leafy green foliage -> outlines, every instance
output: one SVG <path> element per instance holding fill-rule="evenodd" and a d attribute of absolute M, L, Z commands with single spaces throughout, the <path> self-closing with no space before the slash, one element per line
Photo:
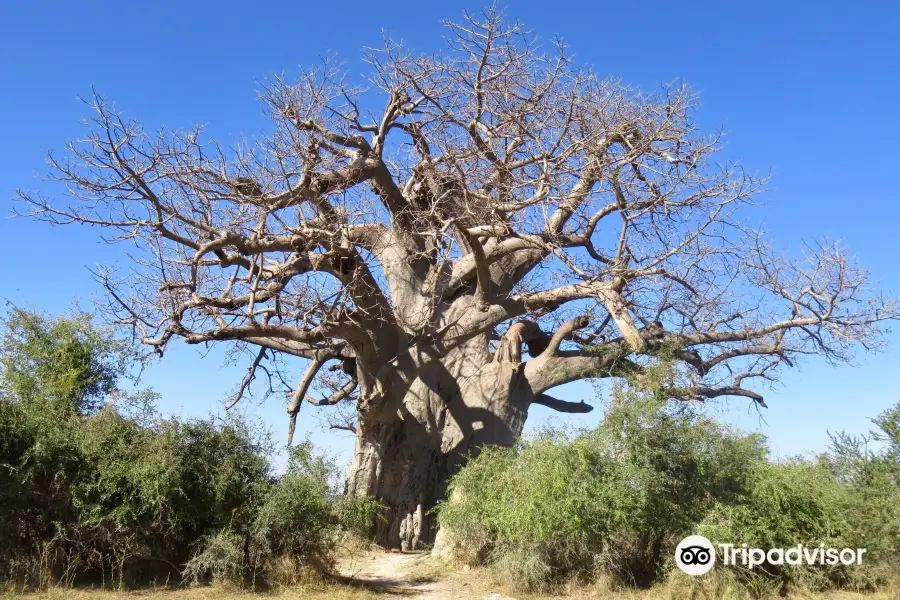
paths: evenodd
<path fill-rule="evenodd" d="M 357 497 L 343 496 L 338 499 L 336 508 L 338 521 L 345 532 L 361 540 L 366 540 L 370 538 L 377 519 L 382 519 L 385 506 L 382 502 L 371 496 L 361 496 Z"/>
<path fill-rule="evenodd" d="M 292 448 L 287 472 L 271 490 L 257 514 L 253 527 L 253 536 L 269 553 L 299 560 L 305 557 L 318 556 L 327 553 L 326 545 L 338 522 L 333 501 L 330 497 L 329 480 L 332 468 L 325 458 L 314 456 L 310 443 L 306 442 Z"/>
<path fill-rule="evenodd" d="M 314 454 L 310 444 L 305 443 L 292 449 L 287 473 L 268 487 L 262 502 L 253 513 L 234 520 L 225 527 L 206 537 L 186 567 L 185 576 L 196 583 L 210 579 L 217 581 L 227 581 L 241 585 L 258 586 L 276 578 L 281 564 L 287 562 L 293 571 L 309 568 L 319 572 L 329 570 L 332 562 L 331 544 L 338 530 L 338 518 L 328 480 L 333 466 L 326 458 Z"/>
<path fill-rule="evenodd" d="M 872 420 L 876 428 L 867 436 L 855 436 L 842 433 L 832 436 L 831 452 L 821 458 L 821 464 L 828 469 L 837 480 L 849 488 L 851 492 L 847 498 L 847 505 L 844 515 L 856 537 L 867 548 L 870 561 L 877 565 L 894 565 L 894 570 L 898 570 L 900 551 L 900 401 Z"/>
<path fill-rule="evenodd" d="M 92 416 L 55 419 L 31 406 L 26 410 L 16 402 L 0 405 L 0 439 L 3 447 L 0 495 L 0 535 L 10 542 L 0 550 L 0 567 L 15 561 L 47 568 L 47 552 L 52 553 L 60 564 L 49 566 L 51 571 L 66 570 L 75 561 L 81 574 L 121 580 L 128 566 L 143 560 L 176 566 L 186 563 L 202 537 L 235 523 L 252 522 L 274 484 L 266 456 L 245 425 L 239 422 L 215 423 L 211 420 L 182 422 L 155 417 L 147 424 L 123 416 L 109 406 Z M 32 585 L 46 578 L 47 574 L 24 573 Z M 53 405 L 47 402 L 44 407 L 48 413 Z"/>
<path fill-rule="evenodd" d="M 568 577 L 589 577 L 601 570 L 629 583 L 647 584 L 662 576 L 666 559 L 677 544 L 712 507 L 717 499 L 730 500 L 742 491 L 748 465 L 764 460 L 764 449 L 759 437 L 739 435 L 686 409 L 666 409 L 655 397 L 617 388 L 604 421 L 595 431 L 570 439 L 557 433 L 544 433 L 511 449 L 487 448 L 451 481 L 451 501 L 439 507 L 440 523 L 451 530 L 456 544 L 469 549 L 472 560 L 486 560 L 522 588 L 537 588 Z"/>
<path fill-rule="evenodd" d="M 0 323 L 3 332 L 0 342 L 0 396 L 23 403 L 41 401 L 54 403 L 58 411 L 72 410 L 81 415 L 95 413 L 111 393 L 116 390 L 118 380 L 136 357 L 126 344 L 115 338 L 111 331 L 93 326 L 91 315 L 82 312 L 56 318 L 51 318 L 11 306 L 9 313 Z"/>
<path fill-rule="evenodd" d="M 236 521 L 241 522 L 251 518 L 270 487 L 269 465 L 261 449 L 243 423 L 238 421 L 217 425 L 209 420 L 182 422 L 159 419 L 150 427 L 143 427 L 111 410 L 106 410 L 87 420 L 81 432 L 82 458 L 93 467 L 73 488 L 73 501 L 79 509 L 79 527 L 92 532 L 102 532 L 119 554 L 126 552 L 166 559 L 174 563 L 183 563 L 198 537 Z"/>
<path fill-rule="evenodd" d="M 69 528 L 79 520 L 79 508 L 73 500 L 73 489 L 89 469 L 82 458 L 80 432 L 86 418 L 98 411 L 104 397 L 115 392 L 120 373 L 125 371 L 132 358 L 125 347 L 107 331 L 92 327 L 89 316 L 83 313 L 54 319 L 12 307 L 0 323 L 0 498 L 0 538 L 7 542 L 0 547 L 0 566 L 9 564 L 16 556 L 21 564 L 45 562 L 47 553 L 67 556 L 71 554 Z"/>
<path fill-rule="evenodd" d="M 93 325 L 85 314 L 53 319 L 14 309 L 3 322 L 0 391 L 0 576 L 35 586 L 80 580 L 129 582 L 180 581 L 183 569 L 189 579 L 225 578 L 254 585 L 271 577 L 283 561 L 320 571 L 329 570 L 332 541 L 344 524 L 357 531 L 371 521 L 377 506 L 371 499 L 341 499 L 332 485 L 336 469 L 332 460 L 316 454 L 308 442 L 293 448 L 285 476 L 273 477 L 266 448 L 272 445 L 240 420 L 217 421 L 213 419 L 184 421 L 163 418 L 152 410 L 152 391 L 125 393 L 116 386 L 133 357 L 127 347 Z"/>
<path fill-rule="evenodd" d="M 766 565 L 751 572 L 735 569 L 718 573 L 751 595 L 791 586 L 812 589 L 839 587 L 873 589 L 893 578 L 900 556 L 900 491 L 898 439 L 900 403 L 874 420 L 878 430 L 865 439 L 837 435 L 831 452 L 814 460 L 769 461 L 763 438 L 733 431 L 683 406 L 665 405 L 662 394 L 619 387 L 599 428 L 573 438 L 549 431 L 520 442 L 515 448 L 486 448 L 452 479 L 450 500 L 439 507 L 439 520 L 460 559 L 487 564 L 517 587 L 536 590 L 572 578 L 588 579 L 604 576 L 622 584 L 645 586 L 672 576 L 674 548 L 685 535 L 700 533 L 715 542 L 746 544 L 760 548 L 787 548 L 798 545 L 869 549 L 863 567 Z"/>
<path fill-rule="evenodd" d="M 761 465 L 755 469 L 743 495 L 732 504 L 721 503 L 699 524 L 697 532 L 715 543 L 744 543 L 757 548 L 789 548 L 802 544 L 807 547 L 865 547 L 865 541 L 856 537 L 847 519 L 851 489 L 838 483 L 827 470 L 815 464 L 800 460 L 792 460 L 787 462 Z M 835 583 L 847 582 L 851 569 L 843 566 L 775 565 L 765 564 L 755 568 L 755 576 L 798 584 L 808 589 L 824 589 Z M 736 569 L 735 574 L 744 579 L 752 574 Z M 859 573 L 855 566 L 851 572 Z"/>
<path fill-rule="evenodd" d="M 291 448 L 286 473 L 269 487 L 263 502 L 251 518 L 232 522 L 229 526 L 207 538 L 187 565 L 184 576 L 195 582 L 211 579 L 255 587 L 273 583 L 297 583 L 304 573 L 327 573 L 332 570 L 334 542 L 341 531 L 355 534 L 372 524 L 375 511 L 381 506 L 372 498 L 341 498 L 335 488 L 336 465 L 332 459 L 317 453 L 308 441 Z"/>

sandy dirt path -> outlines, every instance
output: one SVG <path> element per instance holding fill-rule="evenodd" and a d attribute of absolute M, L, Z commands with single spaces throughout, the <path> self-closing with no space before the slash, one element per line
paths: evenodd
<path fill-rule="evenodd" d="M 367 553 L 345 559 L 340 564 L 341 574 L 355 584 L 385 592 L 387 597 L 427 600 L 464 600 L 485 598 L 485 594 L 466 589 L 469 583 L 456 577 L 436 579 L 429 577 L 417 576 L 413 573 L 417 567 L 421 567 L 428 558 L 428 553 Z"/>

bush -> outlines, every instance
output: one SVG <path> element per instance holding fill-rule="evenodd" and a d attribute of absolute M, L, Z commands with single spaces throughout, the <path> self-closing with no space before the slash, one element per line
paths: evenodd
<path fill-rule="evenodd" d="M 0 336 L 0 397 L 24 403 L 52 402 L 59 413 L 91 414 L 100 409 L 108 396 L 117 389 L 118 380 L 138 356 L 128 344 L 116 338 L 111 330 L 93 325 L 91 315 L 85 312 L 54 318 L 10 306 L 8 315 L 0 320 L 3 332 Z"/>
<path fill-rule="evenodd" d="M 109 406 L 89 417 L 55 420 L 36 406 L 25 407 L 17 402 L 0 404 L 0 445 L 4 455 L 0 477 L 0 533 L 6 542 L 0 551 L 0 568 L 26 586 L 111 581 L 126 584 L 180 582 L 183 574 L 186 581 L 228 580 L 243 586 L 262 586 L 304 573 L 328 574 L 333 568 L 333 545 L 340 531 L 366 532 L 379 505 L 371 498 L 342 499 L 334 487 L 334 462 L 315 454 L 309 442 L 292 448 L 287 473 L 274 478 L 261 444 L 243 422 L 181 421 L 143 415 L 140 420 L 122 415 Z"/>
<path fill-rule="evenodd" d="M 308 441 L 291 448 L 286 473 L 268 488 L 263 501 L 254 515 L 250 519 L 236 520 L 217 533 L 207 537 L 197 553 L 188 563 L 185 573 L 186 578 L 196 583 L 208 580 L 224 581 L 241 586 L 262 587 L 275 583 L 296 583 L 311 576 L 321 577 L 333 571 L 335 542 L 342 531 L 356 533 L 371 525 L 374 513 L 380 505 L 372 498 L 342 498 L 335 489 L 336 467 L 332 459 L 316 453 Z"/>
<path fill-rule="evenodd" d="M 652 396 L 618 388 L 603 422 L 595 431 L 570 439 L 557 433 L 545 433 L 509 449 L 489 448 L 472 460 L 450 483 L 452 501 L 439 506 L 439 521 L 470 561 L 488 563 L 518 588 L 538 589 L 569 578 L 590 578 L 602 572 L 628 584 L 647 585 L 660 579 L 677 542 L 720 501 L 727 501 L 743 493 L 750 466 L 764 460 L 764 449 L 759 437 L 739 435 L 682 407 L 665 407 Z"/>
<path fill-rule="evenodd" d="M 714 542 L 744 543 L 757 548 L 787 548 L 802 543 L 805 547 L 863 548 L 867 550 L 861 565 L 763 565 L 750 572 L 733 570 L 739 581 L 752 584 L 754 578 L 777 582 L 781 585 L 811 590 L 823 590 L 837 587 L 859 590 L 872 590 L 893 580 L 896 575 L 898 528 L 900 521 L 900 496 L 894 483 L 866 476 L 860 481 L 842 481 L 837 463 L 847 458 L 831 454 L 815 462 L 801 459 L 761 465 L 756 469 L 744 495 L 733 504 L 721 504 L 698 526 L 698 532 Z M 860 471 L 879 470 L 878 461 L 868 461 L 870 466 L 856 465 Z"/>
<path fill-rule="evenodd" d="M 181 422 L 171 419 L 158 419 L 149 427 L 143 427 L 111 410 L 104 410 L 101 414 L 86 420 L 81 435 L 83 461 L 93 467 L 73 487 L 73 501 L 79 509 L 77 526 L 83 536 L 89 535 L 95 550 L 118 557 L 120 564 L 126 560 L 164 560 L 175 565 L 186 562 L 200 537 L 236 522 L 251 519 L 270 485 L 269 465 L 260 447 L 244 424 L 238 421 L 216 424 L 209 420 Z"/>
<path fill-rule="evenodd" d="M 22 585 L 38 587 L 80 581 L 129 583 L 178 582 L 186 562 L 189 579 L 227 579 L 257 583 L 271 577 L 286 563 L 325 572 L 330 567 L 332 539 L 342 524 L 360 532 L 377 505 L 369 499 L 341 500 L 333 485 L 335 470 L 333 462 L 315 454 L 308 442 L 293 449 L 285 476 L 273 478 L 265 448 L 272 446 L 240 421 L 164 419 L 150 408 L 155 395 L 148 391 L 127 394 L 118 388 L 118 376 L 133 357 L 127 346 L 118 342 L 104 330 L 94 328 L 86 315 L 53 319 L 14 309 L 2 324 L 4 331 L 0 339 L 0 508 L 0 573 Z"/>
<path fill-rule="evenodd" d="M 744 543 L 757 548 L 789 548 L 801 543 L 807 547 L 865 547 L 863 540 L 858 539 L 846 517 L 852 490 L 838 483 L 827 469 L 805 461 L 794 460 L 786 462 L 761 465 L 756 468 L 743 497 L 731 504 L 720 503 L 699 525 L 697 532 L 715 543 Z M 860 575 L 860 569 L 843 566 L 775 565 L 765 564 L 755 568 L 753 574 L 737 568 L 733 571 L 739 580 L 749 583 L 751 577 L 762 578 L 807 589 L 818 590 L 848 583 L 852 575 Z"/>
<path fill-rule="evenodd" d="M 547 582 L 591 568 L 590 550 L 603 525 L 603 508 L 597 497 L 598 486 L 593 485 L 600 458 L 595 449 L 582 439 L 570 444 L 554 435 L 545 435 L 536 439 L 523 442 L 515 448 L 487 448 L 452 480 L 450 494 L 456 500 L 439 506 L 439 523 L 453 532 L 453 540 L 472 562 L 488 561 L 516 585 L 526 588 L 540 588 Z"/>
<path fill-rule="evenodd" d="M 53 319 L 12 307 L 6 317 L 1 320 L 0 349 L 0 538 L 5 542 L 0 548 L 0 567 L 9 572 L 14 563 L 17 576 L 43 585 L 69 571 L 60 567 L 59 561 L 69 561 L 73 554 L 64 529 L 78 520 L 78 509 L 72 498 L 73 486 L 88 469 L 82 459 L 79 435 L 84 417 L 98 411 L 102 397 L 114 391 L 120 370 L 129 360 L 127 350 L 107 331 L 94 328 L 85 313 Z"/>
<path fill-rule="evenodd" d="M 376 519 L 380 518 L 385 506 L 382 502 L 371 496 L 355 497 L 342 496 L 338 501 L 336 508 L 337 518 L 343 531 L 360 540 L 366 540 L 371 537 Z"/>
<path fill-rule="evenodd" d="M 107 407 L 95 416 L 54 419 L 52 411 L 14 403 L 0 404 L 0 533 L 5 541 L 0 552 L 0 567 L 7 574 L 15 562 L 19 578 L 29 585 L 47 586 L 74 569 L 84 579 L 122 581 L 127 567 L 147 570 L 145 562 L 167 565 L 162 579 L 178 580 L 177 571 L 190 557 L 200 538 L 234 523 L 252 521 L 271 484 L 268 461 L 246 427 L 238 422 L 216 424 L 209 420 L 182 422 L 155 418 L 146 426 Z"/>
<path fill-rule="evenodd" d="M 247 543 L 248 538 L 240 533 L 235 531 L 226 529 L 210 535 L 203 539 L 199 550 L 186 565 L 183 578 L 194 583 L 198 583 L 208 581 L 245 583 L 248 579 L 252 581 L 256 579 L 255 565 Z"/>
<path fill-rule="evenodd" d="M 333 472 L 333 465 L 321 457 L 314 456 L 310 443 L 306 442 L 292 448 L 287 473 L 274 485 L 256 516 L 252 533 L 254 539 L 267 555 L 285 557 L 298 562 L 313 561 L 322 564 L 330 563 L 329 546 L 338 524 L 333 494 L 328 482 Z"/>
<path fill-rule="evenodd" d="M 875 429 L 867 436 L 856 436 L 842 433 L 832 436 L 831 451 L 820 460 L 830 470 L 838 481 L 850 487 L 852 492 L 846 514 L 846 518 L 861 539 L 866 541 L 870 558 L 874 561 L 887 562 L 900 556 L 900 401 L 874 419 Z"/>
<path fill-rule="evenodd" d="M 838 588 L 872 590 L 896 580 L 900 561 L 900 403 L 873 420 L 877 429 L 867 436 L 834 435 L 831 451 L 816 458 L 769 462 L 762 437 L 734 432 L 682 406 L 664 405 L 654 393 L 618 388 L 598 429 L 572 438 L 550 431 L 522 441 L 514 448 L 486 448 L 451 480 L 451 500 L 439 506 L 439 523 L 457 558 L 476 564 L 486 564 L 516 587 L 536 590 L 572 579 L 610 578 L 615 585 L 644 586 L 667 579 L 673 596 L 718 597 L 722 594 L 761 597 L 793 588 L 815 590 Z M 674 548 L 684 536 L 697 533 L 716 543 L 745 543 L 755 548 L 824 547 L 868 549 L 862 565 L 763 565 L 752 570 L 719 567 L 706 578 L 685 578 L 674 567 Z"/>
<path fill-rule="evenodd" d="M 761 437 L 741 434 L 699 415 L 685 405 L 665 406 L 652 396 L 632 391 L 628 393 L 619 392 L 603 422 L 593 435 L 594 443 L 603 448 L 607 473 L 598 483 L 602 489 L 601 500 L 613 517 L 602 550 L 600 568 L 620 581 L 646 586 L 660 579 L 667 569 L 676 545 L 712 508 L 716 502 L 729 502 L 741 495 L 746 488 L 750 470 L 765 459 L 766 451 Z"/>

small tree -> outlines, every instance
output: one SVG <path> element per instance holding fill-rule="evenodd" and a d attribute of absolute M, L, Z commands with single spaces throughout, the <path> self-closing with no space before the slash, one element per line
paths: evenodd
<path fill-rule="evenodd" d="M 12 577 L 16 559 L 25 560 L 19 566 L 28 569 L 28 559 L 42 563 L 40 584 L 49 583 L 47 569 L 54 567 L 64 552 L 60 547 L 70 526 L 78 520 L 79 505 L 73 501 L 73 491 L 93 467 L 84 460 L 80 435 L 85 423 L 95 416 L 113 393 L 118 393 L 117 384 L 135 354 L 129 344 L 121 343 L 109 330 L 92 325 L 90 314 L 82 313 L 51 317 L 11 306 L 0 322 L 0 540 L 0 572 Z M 145 391 L 128 399 L 152 401 L 152 395 Z"/>
<path fill-rule="evenodd" d="M 0 395 L 19 402 L 38 401 L 56 402 L 83 415 L 96 412 L 116 388 L 118 380 L 127 372 L 130 361 L 137 357 L 128 346 L 116 339 L 112 332 L 92 325 L 92 316 L 84 312 L 53 318 L 11 306 L 9 312 L 0 322 Z"/>
<path fill-rule="evenodd" d="M 678 85 L 648 95 L 576 65 L 560 42 L 543 49 L 533 35 L 493 10 L 448 26 L 449 42 L 444 53 L 418 54 L 391 40 L 368 52 L 371 89 L 358 87 L 330 62 L 303 72 L 294 83 L 275 78 L 261 93 L 272 124 L 260 141 L 230 149 L 204 140 L 200 129 L 150 134 L 95 97 L 95 121 L 85 140 L 71 143 L 67 159 L 50 158 L 56 174 L 75 198 L 71 204 L 20 191 L 35 217 L 57 224 L 80 223 L 101 226 L 112 239 L 128 243 L 136 268 L 123 278 L 108 270 L 98 272 L 116 319 L 162 355 L 173 339 L 252 350 L 249 370 L 235 401 L 264 368 L 274 390 L 282 387 L 278 356 L 298 357 L 309 365 L 297 384 L 289 385 L 291 429 L 301 404 L 353 406 L 356 447 L 348 482 L 349 493 L 376 495 L 389 509 L 376 537 L 388 546 L 431 540 L 434 520 L 426 513 L 445 493 L 446 481 L 463 455 L 483 444 L 509 444 L 519 435 L 532 403 L 565 412 L 588 412 L 591 406 L 550 397 L 551 388 L 580 379 L 634 376 L 662 357 L 680 365 L 662 393 L 681 400 L 741 396 L 766 406 L 753 381 L 776 379 L 781 368 L 810 353 L 845 363 L 859 344 L 871 349 L 881 344 L 880 324 L 898 316 L 898 305 L 872 290 L 867 272 L 835 244 L 814 245 L 800 262 L 779 255 L 737 218 L 763 181 L 715 158 L 720 138 L 699 133 L 692 119 L 696 97 Z"/>

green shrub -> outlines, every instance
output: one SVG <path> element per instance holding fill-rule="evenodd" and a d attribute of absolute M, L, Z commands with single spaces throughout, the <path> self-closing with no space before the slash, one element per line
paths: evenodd
<path fill-rule="evenodd" d="M 210 581 L 221 582 L 236 582 L 240 584 L 256 579 L 254 556 L 250 552 L 248 536 L 235 531 L 226 529 L 207 536 L 201 542 L 199 550 L 186 564 L 183 575 L 186 580 L 195 583 Z"/>
<path fill-rule="evenodd" d="M 619 392 L 600 427 L 593 433 L 594 443 L 603 448 L 607 473 L 598 483 L 601 491 L 599 501 L 608 507 L 612 517 L 601 555 L 603 570 L 626 582 L 644 586 L 660 579 L 668 567 L 676 545 L 712 508 L 716 502 L 729 502 L 743 493 L 752 467 L 763 462 L 766 454 L 762 437 L 741 434 L 699 415 L 685 405 L 663 406 L 652 396 L 633 391 L 629 393 Z"/>
<path fill-rule="evenodd" d="M 206 537 L 194 557 L 188 562 L 185 574 L 187 579 L 196 583 L 209 580 L 224 581 L 241 586 L 259 587 L 275 583 L 296 583 L 303 573 L 328 574 L 333 571 L 334 546 L 340 532 L 358 533 L 371 525 L 373 515 L 381 505 L 372 498 L 341 498 L 334 487 L 336 467 L 332 459 L 316 453 L 308 441 L 291 448 L 286 473 L 268 488 L 264 500 L 250 520 L 237 520 L 222 530 Z"/>
<path fill-rule="evenodd" d="M 245 426 L 238 422 L 216 424 L 208 420 L 184 422 L 156 418 L 148 426 L 123 416 L 109 406 L 93 416 L 53 419 L 52 404 L 25 406 L 19 403 L 5 403 L 0 408 L 0 532 L 5 542 L 0 549 L 0 566 L 6 574 L 14 562 L 22 583 L 45 586 L 75 568 L 82 578 L 93 572 L 96 581 L 121 580 L 127 566 L 146 561 L 167 565 L 167 578 L 190 558 L 201 538 L 235 523 L 252 522 L 273 482 L 266 457 Z"/>
<path fill-rule="evenodd" d="M 814 460 L 769 461 L 761 436 L 739 434 L 682 406 L 663 405 L 653 394 L 618 388 L 599 428 L 572 438 L 550 431 L 522 441 L 514 448 L 486 448 L 451 480 L 451 500 L 438 507 L 439 522 L 457 557 L 472 563 L 487 564 L 515 586 L 534 590 L 571 579 L 589 579 L 603 575 L 620 584 L 644 586 L 667 578 L 674 593 L 705 597 L 715 591 L 741 597 L 762 597 L 792 589 L 819 590 L 837 588 L 872 590 L 897 579 L 900 560 L 900 403 L 873 420 L 878 428 L 868 437 L 835 435 L 832 450 Z M 683 537 L 697 532 L 717 543 L 747 544 L 757 548 L 824 547 L 867 549 L 862 565 L 763 565 L 754 569 L 718 567 L 710 577 L 685 580 L 674 567 L 674 548 Z"/>
<path fill-rule="evenodd" d="M 337 527 L 337 519 L 328 479 L 331 474 L 331 466 L 320 457 L 315 457 L 308 442 L 292 448 L 288 471 L 272 488 L 257 514 L 252 531 L 253 537 L 266 553 L 273 556 L 283 556 L 297 561 L 312 560 L 327 562 L 328 545 Z"/>
<path fill-rule="evenodd" d="M 292 448 L 287 473 L 273 478 L 266 455 L 252 432 L 241 421 L 217 422 L 210 420 L 179 421 L 144 415 L 140 420 L 124 416 L 108 406 L 92 416 L 56 420 L 41 410 L 15 402 L 0 404 L 0 437 L 5 459 L 0 492 L 0 524 L 6 540 L 0 560 L 4 575 L 14 574 L 24 586 L 43 586 L 80 580 L 129 584 L 182 581 L 181 570 L 188 581 L 228 580 L 243 585 L 260 586 L 301 573 L 326 573 L 332 571 L 334 543 L 341 529 L 362 533 L 380 504 L 369 498 L 344 499 L 334 490 L 335 463 L 315 453 L 308 442 Z"/>
<path fill-rule="evenodd" d="M 787 548 L 802 543 L 805 547 L 866 548 L 862 565 L 762 565 L 751 572 L 740 568 L 732 569 L 730 575 L 755 595 L 759 590 L 793 588 L 820 590 L 838 588 L 873 590 L 896 581 L 900 562 L 900 454 L 900 407 L 899 403 L 873 420 L 877 428 L 868 437 L 841 433 L 833 435 L 831 450 L 813 460 L 797 458 L 788 461 L 764 463 L 753 469 L 744 493 L 728 502 L 721 502 L 699 525 L 696 532 L 716 543 L 744 543 L 757 548 Z"/>
<path fill-rule="evenodd" d="M 97 411 L 104 396 L 113 392 L 120 372 L 129 361 L 128 351 L 108 331 L 92 327 L 89 316 L 83 313 L 54 319 L 12 307 L 0 323 L 0 493 L 0 567 L 7 573 L 14 562 L 17 566 L 16 573 L 23 579 L 44 585 L 67 570 L 57 563 L 73 555 L 65 529 L 78 520 L 78 510 L 72 499 L 73 487 L 89 467 L 82 460 L 79 434 L 84 417 Z"/>
<path fill-rule="evenodd" d="M 577 440 L 571 443 L 553 434 L 520 443 L 517 448 L 487 448 L 452 480 L 450 494 L 456 499 L 439 507 L 439 523 L 453 532 L 453 539 L 476 562 L 486 560 L 516 585 L 525 588 L 541 588 L 546 583 L 577 572 L 591 569 L 593 541 L 602 534 L 605 511 L 597 496 L 598 487 L 595 483 L 600 462 L 598 452 L 585 440 Z"/>
<path fill-rule="evenodd" d="M 116 337 L 111 330 L 93 325 L 91 315 L 85 312 L 54 318 L 10 306 L 8 314 L 0 320 L 0 395 L 9 401 L 28 402 L 52 402 L 56 404 L 57 415 L 72 411 L 83 415 L 95 412 L 101 408 L 109 395 L 117 389 L 118 380 L 137 356 L 129 345 Z"/>
<path fill-rule="evenodd" d="M 287 475 L 273 478 L 265 448 L 270 446 L 240 421 L 163 419 L 151 409 L 153 392 L 125 393 L 117 387 L 118 377 L 133 357 L 127 347 L 92 325 L 86 315 L 53 319 L 14 309 L 2 323 L 0 342 L 0 543 L 0 574 L 28 587 L 77 581 L 131 583 L 180 580 L 179 571 L 194 556 L 193 572 L 218 577 L 247 576 L 247 570 L 269 569 L 281 559 L 327 567 L 328 546 L 339 521 L 337 495 L 330 484 L 334 474 L 334 463 L 314 454 L 307 443 L 293 450 Z M 219 566 L 239 558 L 235 572 Z"/>
<path fill-rule="evenodd" d="M 603 572 L 630 584 L 647 585 L 660 579 L 677 542 L 720 500 L 727 501 L 742 494 L 750 467 L 764 459 L 765 454 L 760 437 L 739 435 L 684 408 L 665 407 L 652 396 L 618 388 L 603 422 L 595 431 L 570 439 L 557 433 L 545 433 L 509 449 L 486 448 L 451 480 L 451 501 L 438 507 L 440 525 L 449 529 L 451 539 L 472 561 L 488 563 L 519 588 L 538 589 L 570 577 L 587 578 Z"/>
<path fill-rule="evenodd" d="M 361 540 L 365 540 L 371 537 L 376 519 L 381 518 L 381 514 L 385 507 L 383 503 L 371 496 L 357 497 L 341 496 L 338 501 L 336 508 L 337 518 L 343 531 Z"/>
<path fill-rule="evenodd" d="M 124 558 L 162 559 L 175 564 L 182 564 L 190 558 L 192 548 L 200 537 L 229 525 L 251 519 L 270 485 L 269 466 L 264 454 L 243 423 L 235 421 L 218 425 L 209 420 L 181 422 L 170 419 L 159 419 L 150 427 L 143 427 L 110 409 L 86 420 L 81 437 L 83 459 L 93 467 L 73 488 L 73 500 L 79 510 L 77 527 L 97 541 L 94 548 Z"/>
<path fill-rule="evenodd" d="M 851 489 L 838 483 L 827 469 L 805 461 L 795 460 L 786 462 L 761 465 L 757 467 L 743 497 L 731 504 L 720 503 L 699 525 L 697 532 L 715 543 L 747 544 L 756 548 L 789 548 L 801 544 L 813 548 L 823 544 L 826 548 L 865 547 L 855 535 L 846 518 Z M 735 572 L 739 579 L 752 584 L 752 577 L 772 580 L 814 590 L 848 582 L 852 573 L 860 573 L 857 567 L 817 565 L 764 565 L 756 567 L 753 574 L 739 568 Z"/>
<path fill-rule="evenodd" d="M 828 467 L 838 480 L 851 487 L 852 493 L 846 517 L 860 538 L 866 541 L 872 561 L 887 562 L 900 556 L 900 401 L 873 419 L 876 428 L 867 436 L 856 436 L 842 433 L 832 436 L 831 451 L 823 457 L 821 462 Z"/>

